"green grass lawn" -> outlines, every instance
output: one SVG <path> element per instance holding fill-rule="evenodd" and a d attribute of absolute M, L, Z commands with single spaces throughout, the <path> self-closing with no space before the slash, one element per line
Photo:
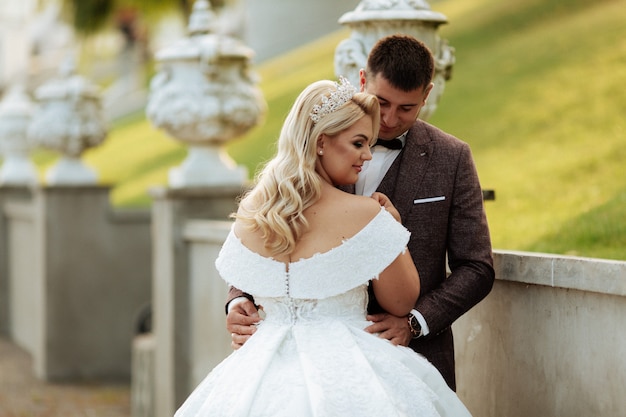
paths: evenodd
<path fill-rule="evenodd" d="M 626 106 L 626 4 L 622 1 L 526 1 L 496 2 L 484 0 L 469 5 L 459 1 L 445 1 L 436 3 L 453 23 L 442 28 L 442 33 L 456 49 L 457 62 L 438 111 L 430 121 L 470 143 L 474 151 L 483 187 L 496 189 L 496 200 L 486 204 L 495 247 L 617 259 L 626 259 L 626 162 L 624 110 Z"/>
<path fill-rule="evenodd" d="M 432 9 L 444 13 L 450 23 L 441 27 L 440 32 L 456 50 L 456 63 L 437 111 L 430 122 L 468 142 L 472 147 L 483 187 L 496 190 L 496 200 L 485 202 L 495 248 L 532 251 L 626 260 L 626 87 L 626 3 L 622 0 L 511 0 L 504 2 L 493 0 L 436 0 L 430 2 Z M 146 207 L 151 203 L 146 190 L 154 185 L 166 184 L 168 169 L 181 163 L 186 153 L 186 148 L 152 127 L 141 113 L 115 124 L 104 144 L 85 153 L 85 161 L 97 169 L 102 183 L 113 184 L 112 199 L 115 206 Z M 333 59 L 335 46 L 350 33 L 344 29 L 285 55 L 256 67 L 269 110 L 262 124 L 228 146 L 228 154 L 252 173 L 273 154 L 275 141 L 284 117 L 299 91 L 314 79 L 334 78 Z M 39 152 L 34 158 L 43 172 L 55 156 Z"/>

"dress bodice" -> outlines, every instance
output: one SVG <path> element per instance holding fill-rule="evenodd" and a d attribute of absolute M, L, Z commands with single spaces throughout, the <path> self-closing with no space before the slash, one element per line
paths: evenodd
<path fill-rule="evenodd" d="M 287 297 L 258 297 L 254 300 L 263 308 L 261 314 L 265 315 L 265 322 L 279 324 L 291 324 L 295 323 L 306 324 L 315 324 L 329 320 L 340 320 L 346 322 L 362 322 L 366 314 L 368 301 L 367 286 L 362 285 L 341 294 L 323 299 L 294 299 Z"/>

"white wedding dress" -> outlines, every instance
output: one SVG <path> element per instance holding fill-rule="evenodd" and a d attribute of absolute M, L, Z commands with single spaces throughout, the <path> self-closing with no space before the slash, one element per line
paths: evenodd
<path fill-rule="evenodd" d="M 223 361 L 202 381 L 176 413 L 176 417 L 264 416 L 271 417 L 322 417 L 466 416 L 470 414 L 436 369 L 424 358 L 408 348 L 395 346 L 388 341 L 363 331 L 370 323 L 365 318 L 368 299 L 367 289 L 368 281 L 375 278 L 405 249 L 410 233 L 382 208 L 380 213 L 358 233 L 330 251 L 294 262 L 288 265 L 260 255 L 247 249 L 231 230 L 216 262 L 217 269 L 227 282 L 254 296 L 266 315 L 252 338 Z"/>

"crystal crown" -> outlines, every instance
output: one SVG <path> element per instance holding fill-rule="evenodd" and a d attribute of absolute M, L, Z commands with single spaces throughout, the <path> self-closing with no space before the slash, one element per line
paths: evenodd
<path fill-rule="evenodd" d="M 313 107 L 310 117 L 314 123 L 317 123 L 322 117 L 335 111 L 341 107 L 352 98 L 357 91 L 355 87 L 351 85 L 349 81 L 344 76 L 339 76 L 339 83 L 335 82 L 336 87 L 336 91 L 331 92 L 330 96 L 323 96 L 321 104 L 318 104 Z"/>

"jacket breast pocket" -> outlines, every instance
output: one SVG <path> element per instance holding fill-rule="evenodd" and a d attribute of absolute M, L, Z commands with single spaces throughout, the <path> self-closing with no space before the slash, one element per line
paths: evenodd
<path fill-rule="evenodd" d="M 420 204 L 435 203 L 441 201 L 445 201 L 446 197 L 444 196 L 434 196 L 432 197 L 423 198 L 415 199 L 413 202 L 414 205 Z"/>

